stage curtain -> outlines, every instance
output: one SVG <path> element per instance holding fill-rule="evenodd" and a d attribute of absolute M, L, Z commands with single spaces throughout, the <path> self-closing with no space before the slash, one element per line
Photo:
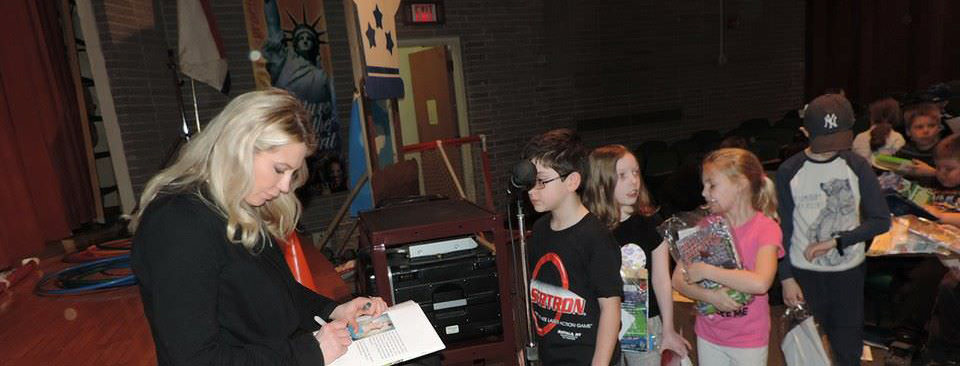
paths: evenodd
<path fill-rule="evenodd" d="M 93 219 L 95 215 L 77 100 L 58 15 L 59 1 L 3 0 L 0 4 L 0 28 L 3 40 L 0 44 L 0 168 L 2 172 L 0 191 L 0 267 L 12 264 L 21 258 L 39 254 L 45 242 L 62 239 L 71 235 L 71 230 Z"/>
<path fill-rule="evenodd" d="M 806 95 L 809 100 L 823 93 L 826 88 L 844 88 L 851 100 L 866 104 L 886 94 L 900 94 L 926 88 L 935 82 L 944 82 L 960 78 L 960 2 L 949 0 L 891 0 L 887 1 L 865 0 L 809 0 L 807 4 L 806 25 Z"/>

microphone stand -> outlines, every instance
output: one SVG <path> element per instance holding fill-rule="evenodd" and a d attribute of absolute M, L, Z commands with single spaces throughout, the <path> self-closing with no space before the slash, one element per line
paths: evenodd
<path fill-rule="evenodd" d="M 523 195 L 514 191 L 519 188 L 512 187 L 508 192 L 514 200 L 516 204 L 516 217 L 519 234 L 519 245 L 516 245 L 512 233 L 512 225 L 508 218 L 508 225 L 511 232 L 511 242 L 520 249 L 520 257 L 518 261 L 521 265 L 521 273 L 524 305 L 523 322 L 526 335 L 524 347 L 522 354 L 526 357 L 521 357 L 520 364 L 525 364 L 539 360 L 537 347 L 534 341 L 533 330 L 531 323 L 532 312 L 531 308 L 529 282 L 528 274 L 527 245 L 525 235 L 525 215 L 523 205 Z M 510 204 L 507 205 L 508 217 L 510 216 Z"/>
<path fill-rule="evenodd" d="M 523 200 L 521 195 L 516 198 L 518 228 L 520 232 L 519 243 L 521 258 L 521 264 L 523 276 L 524 304 L 525 312 L 524 323 L 527 335 L 526 341 L 525 353 L 527 361 L 539 361 L 538 350 L 533 337 L 533 328 L 531 324 L 532 314 L 530 298 L 530 294 L 528 273 L 527 246 L 525 236 L 525 215 L 523 209 Z"/>

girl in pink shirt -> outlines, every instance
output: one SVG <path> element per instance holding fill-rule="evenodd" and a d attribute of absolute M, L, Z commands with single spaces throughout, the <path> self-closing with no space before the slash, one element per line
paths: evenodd
<path fill-rule="evenodd" d="M 702 177 L 704 189 L 702 193 L 712 212 L 722 215 L 733 230 L 736 249 L 742 261 L 743 269 L 726 269 L 703 263 L 693 263 L 685 268 L 685 273 L 676 270 L 673 277 L 673 286 L 685 296 L 715 305 L 721 311 L 710 315 L 697 315 L 696 326 L 699 366 L 724 365 L 766 365 L 770 320 L 767 292 L 776 274 L 777 258 L 783 256 L 780 227 L 776 220 L 776 197 L 772 180 L 766 177 L 758 159 L 749 151 L 736 148 L 727 148 L 714 151 L 704 159 Z M 746 304 L 741 305 L 727 294 L 727 288 L 751 294 L 754 298 Z M 696 283 L 708 279 L 725 286 L 718 289 L 706 289 Z"/>

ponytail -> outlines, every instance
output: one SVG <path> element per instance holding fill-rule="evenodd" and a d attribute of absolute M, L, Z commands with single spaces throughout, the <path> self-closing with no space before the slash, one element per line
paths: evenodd
<path fill-rule="evenodd" d="M 776 192 L 773 181 L 765 175 L 762 165 L 754 154 L 747 150 L 739 148 L 721 148 L 710 153 L 703 161 L 704 171 L 708 165 L 718 169 L 729 177 L 744 177 L 749 185 L 751 196 L 751 204 L 755 210 L 759 211 L 771 219 L 778 220 Z"/>
<path fill-rule="evenodd" d="M 761 212 L 766 216 L 778 221 L 779 221 L 777 210 L 777 200 L 775 186 L 774 182 L 768 177 L 764 176 L 760 190 L 754 194 L 753 204 L 754 208 Z"/>
<path fill-rule="evenodd" d="M 872 126 L 870 133 L 870 147 L 871 151 L 875 151 L 884 145 L 893 128 L 900 125 L 902 117 L 902 113 L 898 103 L 894 98 L 886 97 L 873 102 L 869 105 L 869 119 Z"/>
<path fill-rule="evenodd" d="M 887 123 L 878 123 L 873 126 L 870 132 L 870 150 L 875 151 L 879 148 L 885 145 L 887 139 L 891 132 L 892 128 L 891 124 Z"/>

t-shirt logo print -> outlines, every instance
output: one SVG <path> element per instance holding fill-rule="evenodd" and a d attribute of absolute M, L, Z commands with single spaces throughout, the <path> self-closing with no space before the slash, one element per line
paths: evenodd
<path fill-rule="evenodd" d="M 541 327 L 537 314 L 532 315 L 538 335 L 544 336 L 555 328 L 564 314 L 570 314 L 585 315 L 586 302 L 582 297 L 569 290 L 569 277 L 561 259 L 556 253 L 549 252 L 540 258 L 532 273 L 530 291 L 530 300 L 532 304 L 548 311 L 556 311 L 552 321 Z M 557 268 L 561 282 L 561 287 L 536 280 L 539 273 L 545 263 L 551 263 Z"/>
<path fill-rule="evenodd" d="M 838 128 L 837 118 L 838 120 L 838 118 L 836 114 L 830 113 L 832 114 L 827 114 L 824 118 L 825 123 L 824 124 L 824 128 L 829 129 Z"/>
<path fill-rule="evenodd" d="M 808 229 L 808 240 L 812 243 L 820 243 L 834 238 L 841 232 L 857 226 L 857 208 L 856 199 L 853 193 L 851 184 L 848 179 L 833 179 L 827 182 L 821 183 L 820 187 L 826 198 L 825 205 Z M 841 256 L 835 247 L 813 261 L 818 265 L 835 266 L 851 260 L 853 256 Z"/>

